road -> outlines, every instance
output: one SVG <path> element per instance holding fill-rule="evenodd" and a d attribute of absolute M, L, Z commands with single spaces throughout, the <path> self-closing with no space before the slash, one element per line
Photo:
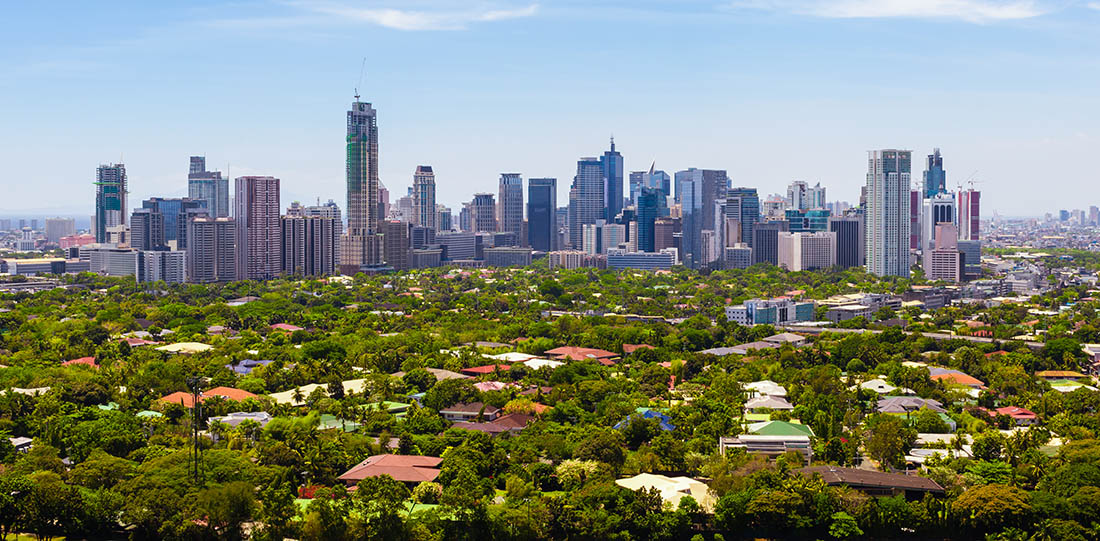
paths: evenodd
<path fill-rule="evenodd" d="M 807 334 L 820 334 L 824 332 L 845 333 L 861 333 L 870 332 L 875 334 L 879 334 L 884 331 L 878 330 L 855 329 L 791 326 L 789 325 L 776 327 L 789 332 Z M 937 340 L 948 340 L 957 339 L 975 343 L 988 344 L 999 342 L 1008 342 L 1005 340 L 1000 340 L 989 338 L 969 336 L 960 336 L 947 333 L 932 332 L 916 333 L 912 331 L 901 331 L 908 335 L 917 334 Z M 1045 345 L 1041 342 L 1037 342 L 1029 341 L 1024 343 L 1030 348 L 1035 349 L 1040 349 Z"/>

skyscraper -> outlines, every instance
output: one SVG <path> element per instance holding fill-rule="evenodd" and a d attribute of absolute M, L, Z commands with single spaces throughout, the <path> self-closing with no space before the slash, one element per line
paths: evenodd
<path fill-rule="evenodd" d="M 520 173 L 502 173 L 499 182 L 499 216 L 498 231 L 514 233 L 518 236 L 522 231 L 524 214 L 523 189 L 523 182 Z"/>
<path fill-rule="evenodd" d="M 132 249 L 142 251 L 155 251 L 167 249 L 165 235 L 166 231 L 164 215 L 159 210 L 146 208 L 137 208 L 132 212 L 130 226 L 130 245 Z"/>
<path fill-rule="evenodd" d="M 282 264 L 281 253 L 282 240 L 280 210 L 280 182 L 277 178 L 265 176 L 247 176 L 235 178 L 235 217 L 237 229 L 237 252 L 238 258 L 237 267 L 239 279 L 253 279 L 260 280 L 273 278 L 280 273 Z"/>
<path fill-rule="evenodd" d="M 341 270 L 346 274 L 355 274 L 363 265 L 372 266 L 381 262 L 381 252 L 378 239 L 381 205 L 378 165 L 378 136 L 376 112 L 370 103 L 360 102 L 358 95 L 347 113 L 346 166 L 348 229 L 341 248 Z"/>
<path fill-rule="evenodd" d="M 808 188 L 807 192 L 808 208 L 811 209 L 820 209 L 827 208 L 826 195 L 826 191 L 825 187 L 822 187 L 820 183 L 816 183 L 815 186 Z"/>
<path fill-rule="evenodd" d="M 437 230 L 436 190 L 434 173 L 431 166 L 421 165 L 416 168 L 413 179 L 413 190 L 414 224 Z"/>
<path fill-rule="evenodd" d="M 830 217 L 828 223 L 829 231 L 835 234 L 836 253 L 835 264 L 841 268 L 850 268 L 864 265 L 864 253 L 865 247 L 863 217 L 858 215 Z"/>
<path fill-rule="evenodd" d="M 381 223 L 383 229 L 382 234 L 384 241 L 384 259 L 386 264 L 396 270 L 405 270 L 410 268 L 410 230 L 411 224 L 395 220 L 386 220 Z"/>
<path fill-rule="evenodd" d="M 741 226 L 741 237 L 740 242 L 744 243 L 755 249 L 754 240 L 755 226 L 760 218 L 760 202 L 756 188 L 736 187 L 727 190 L 726 195 L 727 207 L 739 209 L 738 216 Z"/>
<path fill-rule="evenodd" d="M 338 248 L 342 227 L 340 221 L 339 210 L 335 205 L 329 206 L 301 207 L 297 201 L 287 208 L 286 213 L 281 219 L 281 272 L 309 276 L 319 276 L 336 274 L 338 267 Z"/>
<path fill-rule="evenodd" d="M 836 234 L 827 231 L 813 232 L 778 232 L 778 265 L 791 271 L 805 271 L 829 268 L 836 264 Z"/>
<path fill-rule="evenodd" d="M 621 212 L 623 204 L 623 193 L 624 169 L 622 156 L 615 148 L 614 138 L 612 136 L 610 144 L 610 149 L 603 154 L 600 159 L 604 188 L 604 207 L 603 218 L 609 222 L 614 221 L 617 215 Z"/>
<path fill-rule="evenodd" d="M 583 244 L 583 225 L 592 224 L 603 217 L 605 212 L 604 203 L 605 199 L 602 160 L 595 158 L 581 158 L 577 163 L 577 170 L 570 192 L 569 224 L 570 244 L 575 249 L 579 249 Z"/>
<path fill-rule="evenodd" d="M 528 182 L 528 199 L 527 208 L 528 230 L 528 243 L 533 250 L 547 252 L 557 249 L 556 204 L 557 191 L 555 178 L 530 178 Z"/>
<path fill-rule="evenodd" d="M 787 205 L 789 209 L 798 210 L 807 210 L 811 208 L 809 200 L 809 190 L 808 183 L 804 181 L 794 181 L 788 186 L 787 193 Z"/>
<path fill-rule="evenodd" d="M 641 193 L 641 189 L 646 186 L 645 181 L 647 173 L 644 171 L 635 171 L 630 172 L 628 181 L 629 187 L 629 194 L 631 203 L 636 205 L 639 197 Z"/>
<path fill-rule="evenodd" d="M 924 184 L 924 198 L 930 198 L 938 194 L 946 193 L 946 172 L 943 167 L 943 160 L 939 148 L 935 148 L 933 154 L 927 156 L 926 169 L 923 174 Z"/>
<path fill-rule="evenodd" d="M 54 217 L 56 218 L 47 218 L 45 222 L 45 229 L 47 242 L 57 244 L 61 238 L 75 234 L 75 221 L 71 218 Z"/>
<path fill-rule="evenodd" d="M 471 203 L 470 212 L 470 224 L 472 232 L 494 232 L 497 230 L 495 213 L 496 211 L 494 197 L 492 193 L 480 193 L 474 194 L 474 198 Z"/>
<path fill-rule="evenodd" d="M 128 186 L 125 165 L 120 163 L 100 165 L 97 169 L 96 188 L 96 198 L 94 231 L 97 243 L 108 243 L 108 228 L 126 224 L 127 220 L 126 214 Z"/>
<path fill-rule="evenodd" d="M 755 224 L 753 230 L 753 244 L 751 245 L 753 252 L 753 263 L 768 263 L 774 265 L 778 265 L 778 237 L 779 233 L 789 231 L 789 224 L 785 221 L 769 221 Z"/>
<path fill-rule="evenodd" d="M 980 240 L 980 204 L 981 192 L 971 189 L 967 190 L 960 190 L 958 194 L 958 231 L 960 240 Z"/>
<path fill-rule="evenodd" d="M 659 214 L 659 200 L 661 195 L 659 190 L 649 187 L 643 187 L 638 195 L 636 204 L 637 222 L 637 237 L 635 241 L 637 252 L 655 252 L 655 224 Z"/>
<path fill-rule="evenodd" d="M 680 257 L 684 265 L 692 269 L 700 269 L 706 262 L 702 260 L 702 230 L 707 222 L 704 216 L 704 183 L 702 170 L 693 168 L 675 173 L 676 190 L 681 205 L 682 219 L 682 238 L 680 248 Z"/>
<path fill-rule="evenodd" d="M 212 282 L 225 282 L 237 280 L 237 230 L 234 219 L 225 217 L 219 218 L 204 216 L 192 217 L 188 223 L 188 241 L 186 263 L 188 281 L 201 283 Z"/>
<path fill-rule="evenodd" d="M 957 218 L 956 200 L 951 194 L 940 193 L 923 200 L 922 204 L 921 233 L 922 242 L 920 248 L 923 254 L 927 255 L 935 246 L 940 229 L 938 225 L 944 223 L 955 223 Z M 953 232 L 957 232 L 956 228 L 951 230 Z"/>
<path fill-rule="evenodd" d="M 190 156 L 188 183 L 188 195 L 191 200 L 201 201 L 210 216 L 215 217 L 226 217 L 230 215 L 229 192 L 228 177 L 223 177 L 221 171 L 207 171 L 205 157 L 201 156 Z"/>
<path fill-rule="evenodd" d="M 158 212 L 163 216 L 164 228 L 164 243 L 170 246 L 174 245 L 176 250 L 185 250 L 187 246 L 187 224 L 190 217 L 204 214 L 209 215 L 205 201 L 194 200 L 189 198 L 164 198 L 154 197 L 142 201 L 142 207 Z"/>
<path fill-rule="evenodd" d="M 912 153 L 907 150 L 886 149 L 869 151 L 867 181 L 867 211 L 865 216 L 866 238 L 866 265 L 868 272 L 880 276 L 893 276 L 908 277 L 910 270 L 909 246 L 910 242 L 909 217 L 911 161 Z"/>

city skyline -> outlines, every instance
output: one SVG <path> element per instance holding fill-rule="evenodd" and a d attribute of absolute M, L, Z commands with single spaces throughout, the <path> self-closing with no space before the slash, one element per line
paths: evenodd
<path fill-rule="evenodd" d="M 15 54 L 2 61 L 21 85 L 0 84 L 0 97 L 16 105 L 2 147 L 24 159 L 12 160 L 14 176 L 33 180 L 13 186 L 1 212 L 31 209 L 83 216 L 87 173 L 99 163 L 126 162 L 133 200 L 187 195 L 181 164 L 188 155 L 203 155 L 229 178 L 268 173 L 283 178 L 287 200 L 344 199 L 339 120 L 355 88 L 380 111 L 380 179 L 393 194 L 404 191 L 417 164 L 432 165 L 437 176 L 439 202 L 458 209 L 473 191 L 493 191 L 500 172 L 516 171 L 528 178 L 570 179 L 577 158 L 600 153 L 613 133 L 628 171 L 646 170 L 653 161 L 668 172 L 695 167 L 727 170 L 734 185 L 756 186 L 762 194 L 779 193 L 796 178 L 828 186 L 831 199 L 855 201 L 862 181 L 862 153 L 871 148 L 909 148 L 922 157 L 939 146 L 948 160 L 949 188 L 978 171 L 989 215 L 1033 215 L 1063 207 L 1058 200 L 1089 182 L 1071 158 L 1094 148 L 1097 109 L 1084 89 L 1096 87 L 1096 39 L 1072 31 L 1100 18 L 1085 2 L 997 2 L 990 0 L 944 0 L 934 14 L 912 2 L 892 2 L 889 9 L 854 12 L 862 2 L 643 3 L 639 5 L 612 2 L 588 10 L 577 3 L 531 4 L 492 2 L 469 8 L 450 2 L 420 2 L 413 11 L 373 1 L 378 10 L 270 4 L 141 7 L 121 16 L 74 4 L 71 17 L 99 30 L 93 33 L 71 22 L 71 45 L 48 44 L 34 31 L 58 22 L 36 6 L 18 6 L 21 27 L 1 39 Z M 582 26 L 622 21 L 633 33 L 584 38 L 552 59 L 544 49 L 582 9 L 592 15 Z M 50 107 L 63 97 L 78 100 L 84 121 L 65 120 L 67 135 L 82 140 L 62 161 L 49 158 L 54 139 L 41 128 L 60 122 L 66 108 Z M 609 63 L 608 76 L 583 92 L 561 86 L 589 63 Z M 889 103 L 905 121 L 867 127 L 859 113 Z M 676 41 L 664 52 L 644 37 L 679 29 L 715 30 Z M 856 84 L 866 62 L 876 62 L 888 83 Z M 1024 201 L 1014 196 L 1040 176 L 1053 188 Z M 902 35 L 873 53 L 861 51 L 863 43 L 887 33 Z M 540 84 L 498 88 L 485 75 L 494 74 Z M 220 57 L 205 64 L 193 61 L 209 44 L 215 34 Z M 401 54 L 371 56 L 358 82 L 361 61 L 372 49 L 402 50 Z M 114 42 L 100 37 L 121 26 L 136 38 Z M 966 36 L 960 47 L 933 39 L 944 31 Z M 686 92 L 674 83 L 690 75 L 706 90 Z M 420 85 L 426 71 L 447 79 L 447 85 Z M 779 160 L 791 146 L 802 149 L 800 160 Z M 568 182 L 558 182 L 557 201 L 568 201 Z M 271 51 L 258 55 L 246 52 L 262 44 Z M 647 85 L 628 84 L 642 76 Z M 340 22 L 332 11 L 348 13 Z"/>

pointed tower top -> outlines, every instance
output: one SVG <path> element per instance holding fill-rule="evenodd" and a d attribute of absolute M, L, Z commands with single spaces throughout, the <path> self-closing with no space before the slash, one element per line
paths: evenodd
<path fill-rule="evenodd" d="M 615 147 L 614 136 L 612 133 L 610 139 L 611 152 L 613 152 L 615 151 Z"/>

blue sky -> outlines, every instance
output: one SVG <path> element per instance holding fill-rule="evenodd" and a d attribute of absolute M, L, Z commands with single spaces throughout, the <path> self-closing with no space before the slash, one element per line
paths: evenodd
<path fill-rule="evenodd" d="M 4 105 L 0 149 L 7 171 L 0 209 L 91 214 L 95 165 L 123 158 L 129 170 L 132 207 L 150 195 L 185 195 L 187 156 L 198 153 L 230 175 L 269 174 L 282 178 L 283 202 L 332 198 L 344 206 L 344 121 L 364 56 L 367 60 L 360 92 L 379 109 L 381 179 L 394 195 L 404 194 L 417 164 L 434 165 L 440 201 L 456 209 L 476 191 L 495 191 L 500 171 L 521 171 L 525 177 L 556 176 L 563 203 L 578 157 L 601 154 L 612 132 L 630 170 L 646 169 L 652 161 L 669 172 L 689 167 L 725 168 L 737 185 L 755 186 L 764 194 L 779 192 L 793 179 L 823 183 L 831 200 L 857 201 L 870 148 L 909 148 L 920 158 L 941 146 L 951 186 L 975 174 L 988 212 L 1022 216 L 1100 203 L 1095 160 L 1100 148 L 1100 2 L 1069 0 L 545 0 L 265 1 L 232 2 L 22 2 L 6 6 L 7 29 L 0 37 L 0 99 Z"/>

